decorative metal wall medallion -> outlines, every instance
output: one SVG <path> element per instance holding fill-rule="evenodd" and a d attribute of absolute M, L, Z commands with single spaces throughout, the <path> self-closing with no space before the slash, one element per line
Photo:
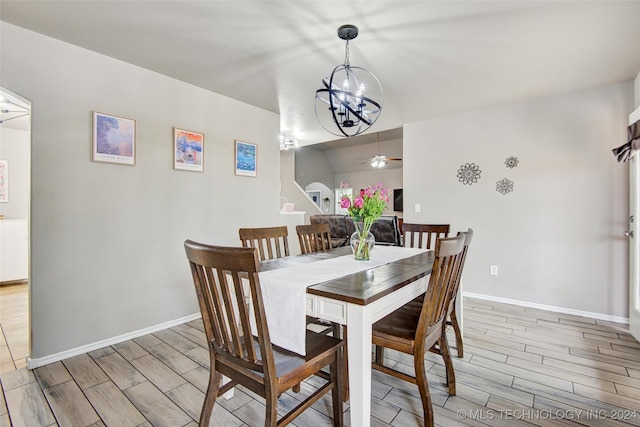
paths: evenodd
<path fill-rule="evenodd" d="M 473 163 L 467 163 L 462 165 L 458 171 L 457 178 L 458 176 L 459 181 L 466 185 L 466 183 L 470 185 L 477 182 L 480 177 L 481 173 L 478 166 Z"/>
<path fill-rule="evenodd" d="M 497 191 L 504 195 L 513 191 L 513 181 L 510 180 L 506 178 L 496 182 L 496 191 Z"/>
<path fill-rule="evenodd" d="M 517 157 L 516 157 L 511 156 L 507 158 L 505 162 L 506 167 L 512 169 L 516 167 L 517 167 L 519 162 Z"/>

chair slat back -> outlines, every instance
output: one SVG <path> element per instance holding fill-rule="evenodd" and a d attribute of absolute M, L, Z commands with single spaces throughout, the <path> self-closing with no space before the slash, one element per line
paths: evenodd
<path fill-rule="evenodd" d="M 288 230 L 286 226 L 277 226 L 275 227 L 251 228 L 243 228 L 239 229 L 239 236 L 242 243 L 243 247 L 257 248 L 259 253 L 259 260 L 262 261 L 289 256 L 288 235 Z"/>
<path fill-rule="evenodd" d="M 416 335 L 418 339 L 426 337 L 428 330 L 432 327 L 444 321 L 447 311 L 452 288 L 456 279 L 460 261 L 460 256 L 463 250 L 465 237 L 461 235 L 455 237 L 441 238 L 436 241 L 434 262 L 423 304 Z"/>
<path fill-rule="evenodd" d="M 463 235 L 465 239 L 463 249 L 460 255 L 459 267 L 456 273 L 456 277 L 453 285 L 451 291 L 450 299 L 452 303 L 458 293 L 459 285 L 460 287 L 461 278 L 466 259 L 469 246 L 473 238 L 474 231 L 469 227 L 466 232 L 458 232 L 457 236 Z"/>
<path fill-rule="evenodd" d="M 188 240 L 184 243 L 195 286 L 207 339 L 211 351 L 215 353 L 216 357 L 247 369 L 261 373 L 268 377 L 270 372 L 275 372 L 272 349 L 266 320 L 258 275 L 259 265 L 255 248 L 240 248 L 212 246 Z M 252 335 L 251 323 L 252 319 L 256 326 L 259 352 L 255 347 L 255 339 Z M 250 307 L 253 303 L 253 319 Z"/>
<path fill-rule="evenodd" d="M 403 223 L 402 227 L 404 247 L 431 249 L 435 247 L 436 239 L 449 236 L 450 226 L 449 224 L 427 224 Z"/>
<path fill-rule="evenodd" d="M 307 254 L 324 251 L 331 249 L 331 242 L 330 227 L 328 223 L 319 223 L 321 224 L 299 225 L 296 226 L 296 230 L 298 237 L 300 248 L 302 254 Z"/>

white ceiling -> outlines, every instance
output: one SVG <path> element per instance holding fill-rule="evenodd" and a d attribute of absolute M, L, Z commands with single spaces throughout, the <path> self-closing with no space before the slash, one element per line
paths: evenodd
<path fill-rule="evenodd" d="M 344 60 L 344 42 L 337 37 L 337 28 L 343 24 L 355 24 L 361 33 L 350 45 L 351 65 L 364 67 L 376 74 L 385 90 L 384 110 L 370 132 L 397 128 L 406 123 L 490 105 L 538 97 L 634 79 L 640 70 L 640 1 L 403 1 L 399 0 L 371 1 L 242 1 L 129 1 L 25 1 L 1 0 L 0 19 L 175 78 L 280 114 L 281 132 L 305 145 L 337 139 L 319 126 L 314 116 L 314 94 L 322 78 Z"/>

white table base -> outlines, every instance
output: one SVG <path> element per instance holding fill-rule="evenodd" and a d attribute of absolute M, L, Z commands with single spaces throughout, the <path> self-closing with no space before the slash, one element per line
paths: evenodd
<path fill-rule="evenodd" d="M 351 303 L 347 303 L 347 334 L 350 406 L 352 427 L 370 427 L 371 405 L 371 366 L 372 344 L 372 324 L 423 293 L 426 289 L 428 276 L 406 286 L 395 292 L 368 305 L 364 306 Z"/>

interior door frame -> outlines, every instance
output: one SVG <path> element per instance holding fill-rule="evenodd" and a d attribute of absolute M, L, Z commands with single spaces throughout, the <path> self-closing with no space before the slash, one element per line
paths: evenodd
<path fill-rule="evenodd" d="M 629 188 L 630 192 L 629 203 L 629 230 L 628 234 L 629 238 L 629 330 L 636 340 L 640 341 L 640 232 L 638 224 L 640 223 L 640 161 L 638 154 L 630 160 L 629 171 Z M 629 124 L 634 123 L 640 119 L 640 107 L 629 116 Z"/>

